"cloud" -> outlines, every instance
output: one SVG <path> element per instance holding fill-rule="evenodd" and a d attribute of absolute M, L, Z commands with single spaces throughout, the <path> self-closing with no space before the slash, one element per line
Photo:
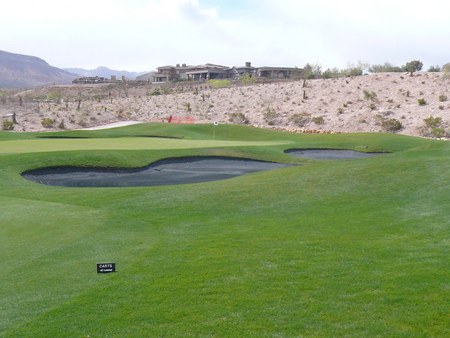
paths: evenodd
<path fill-rule="evenodd" d="M 347 0 L 231 0 L 227 1 L 213 0 L 80 0 L 73 2 L 65 2 L 58 0 L 18 0 L 2 3 L 2 19 L 0 29 L 8 34 L 2 35 L 2 48 L 9 51 L 38 56 L 59 67 L 80 66 L 85 67 L 102 65 L 138 70 L 149 70 L 163 64 L 186 63 L 196 64 L 210 62 L 236 66 L 250 60 L 257 65 L 302 66 L 308 62 L 320 62 L 325 67 L 344 67 L 347 63 L 359 60 L 377 63 L 388 61 L 399 64 L 415 59 L 423 58 L 423 63 L 444 64 L 447 53 L 445 43 L 450 33 L 450 27 L 447 23 L 447 15 L 450 11 L 450 3 L 443 3 L 439 0 L 427 0 L 427 10 L 411 1 L 407 6 L 402 0 L 353 1 Z"/>

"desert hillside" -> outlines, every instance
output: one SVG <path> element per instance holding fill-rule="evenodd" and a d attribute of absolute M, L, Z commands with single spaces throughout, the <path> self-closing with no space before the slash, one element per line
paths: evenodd
<path fill-rule="evenodd" d="M 167 122 L 170 116 L 181 117 L 188 116 L 193 117 L 196 123 L 209 123 L 213 122 L 246 124 L 255 126 L 304 131 L 331 132 L 390 132 L 418 136 L 445 137 L 450 119 L 450 81 L 441 73 L 415 73 L 413 77 L 403 73 L 381 73 L 349 78 L 264 83 L 243 85 L 232 85 L 222 88 L 215 88 L 209 84 L 179 84 L 174 87 L 150 85 L 78 85 L 42 87 L 8 96 L 3 95 L 0 110 L 3 116 L 16 112 L 17 123 L 13 131 L 34 131 L 87 128 L 125 120 L 145 122 L 158 121 Z"/>
<path fill-rule="evenodd" d="M 68 72 L 55 67 L 50 66 L 47 62 L 37 57 L 17 54 L 3 51 L 0 51 L 0 87 L 14 88 L 33 87 L 41 85 L 58 84 L 65 84 L 70 83 L 77 76 Z"/>

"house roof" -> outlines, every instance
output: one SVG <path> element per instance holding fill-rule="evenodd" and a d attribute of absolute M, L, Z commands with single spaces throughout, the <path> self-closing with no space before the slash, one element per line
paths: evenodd
<path fill-rule="evenodd" d="M 195 71 L 186 72 L 187 75 L 199 74 L 210 73 L 226 73 L 227 71 L 226 69 L 222 69 L 212 68 L 214 69 L 208 68 L 203 68 L 205 69 L 193 70 Z"/>
<path fill-rule="evenodd" d="M 277 71 L 275 70 L 282 71 L 286 71 L 301 70 L 301 69 L 293 67 L 269 67 L 263 66 L 265 67 L 258 67 L 256 68 L 260 71 Z"/>

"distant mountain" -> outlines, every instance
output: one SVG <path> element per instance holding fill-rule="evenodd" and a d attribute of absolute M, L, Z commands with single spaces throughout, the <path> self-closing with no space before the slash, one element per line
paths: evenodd
<path fill-rule="evenodd" d="M 152 72 L 144 73 L 136 77 L 136 80 L 145 81 L 147 81 L 152 80 L 156 73 L 156 71 L 150 71 Z"/>
<path fill-rule="evenodd" d="M 145 73 L 132 72 L 121 70 L 113 70 L 106 67 L 101 66 L 92 70 L 88 70 L 80 68 L 64 68 L 64 70 L 73 73 L 77 74 L 83 77 L 95 77 L 95 76 L 107 78 L 111 78 L 111 75 L 115 75 L 118 80 L 123 76 L 128 79 L 134 79 L 138 76 Z"/>
<path fill-rule="evenodd" d="M 18 88 L 23 87 L 33 87 L 41 85 L 58 84 L 70 84 L 77 76 L 61 69 L 51 66 L 45 61 L 37 57 L 23 55 L 0 51 L 0 87 Z"/>

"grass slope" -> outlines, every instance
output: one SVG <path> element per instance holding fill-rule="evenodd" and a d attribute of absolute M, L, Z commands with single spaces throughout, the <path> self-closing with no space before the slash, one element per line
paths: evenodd
<path fill-rule="evenodd" d="M 450 310 L 450 231 L 448 218 L 450 167 L 450 148 L 448 143 L 387 134 L 298 135 L 231 126 L 220 126 L 223 131 L 221 141 L 290 142 L 282 145 L 248 146 L 219 148 L 124 150 L 84 150 L 4 155 L 0 157 L 0 337 L 444 337 L 450 334 L 448 314 Z M 160 158 L 186 155 L 215 155 L 247 157 L 308 165 L 257 173 L 224 181 L 178 186 L 131 188 L 66 188 L 43 186 L 21 179 L 19 173 L 27 169 L 51 165 L 142 166 Z M 317 161 L 292 158 L 281 151 L 293 147 L 345 148 L 395 152 L 382 156 L 343 161 Z M 127 137 L 149 133 L 160 127 L 161 136 L 183 135 L 185 139 L 205 140 L 210 133 L 209 126 L 169 126 L 131 126 L 107 132 L 97 131 L 88 137 Z M 96 275 L 95 262 L 116 261 L 118 270 L 116 274 Z M 0 150 L 10 135 L 0 134 Z M 24 138 L 36 138 L 37 134 L 26 134 Z"/>

